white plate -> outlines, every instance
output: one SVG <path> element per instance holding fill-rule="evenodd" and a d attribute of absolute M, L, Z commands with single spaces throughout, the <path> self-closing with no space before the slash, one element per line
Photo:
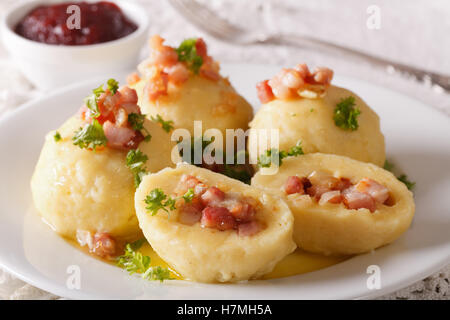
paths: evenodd
<path fill-rule="evenodd" d="M 392 160 L 416 182 L 415 196 L 417 208 L 412 227 L 397 241 L 372 253 L 358 256 L 331 267 L 307 274 L 275 280 L 255 281 L 241 284 L 209 285 L 178 281 L 161 283 L 152 283 L 126 274 L 123 270 L 95 259 L 77 250 L 60 238 L 38 218 L 31 201 L 29 182 L 46 133 L 56 128 L 79 108 L 83 98 L 102 81 L 91 81 L 66 88 L 26 104 L 0 121 L 0 148 L 1 152 L 0 181 L 0 265 L 23 280 L 35 286 L 61 296 L 72 298 L 225 299 L 320 299 L 368 298 L 388 293 L 406 286 L 431 274 L 450 262 L 450 119 L 417 101 L 386 89 L 353 79 L 336 77 L 334 83 L 351 89 L 363 98 L 381 116 L 382 130 L 386 137 L 388 158 Z M 224 74 L 230 75 L 231 81 L 250 102 L 256 106 L 255 83 L 274 74 L 280 68 L 254 65 L 225 65 Z M 369 276 L 366 272 L 369 265 L 378 265 L 381 271 L 381 290 L 369 290 L 366 283 Z M 72 265 L 80 266 L 81 275 L 81 289 L 68 289 L 66 282 L 69 276 L 66 269 Z"/>

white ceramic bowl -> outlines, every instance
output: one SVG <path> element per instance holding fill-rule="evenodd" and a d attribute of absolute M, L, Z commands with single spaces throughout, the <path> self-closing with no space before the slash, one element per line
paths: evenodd
<path fill-rule="evenodd" d="M 78 46 L 50 45 L 29 40 L 15 33 L 13 29 L 20 20 L 33 8 L 43 4 L 54 4 L 55 1 L 42 0 L 22 3 L 13 7 L 2 16 L 1 23 L 2 34 L 4 44 L 22 72 L 34 85 L 43 90 L 52 89 L 75 82 L 101 76 L 107 77 L 111 74 L 126 70 L 132 70 L 137 65 L 140 51 L 147 38 L 148 22 L 148 17 L 143 8 L 137 4 L 129 1 L 113 1 L 123 10 L 124 14 L 138 26 L 137 30 L 123 38 L 116 40 L 98 44 Z"/>

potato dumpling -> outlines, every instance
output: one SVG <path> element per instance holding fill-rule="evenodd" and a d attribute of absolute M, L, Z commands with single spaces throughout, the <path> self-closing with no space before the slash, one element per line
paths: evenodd
<path fill-rule="evenodd" d="M 253 110 L 250 104 L 234 90 L 228 79 L 221 76 L 219 63 L 209 56 L 205 42 L 200 38 L 185 39 L 178 47 L 172 47 L 164 44 L 164 39 L 157 35 L 153 35 L 150 40 L 150 56 L 138 65 L 139 74 L 135 73 L 128 77 L 128 84 L 137 91 L 142 112 L 151 117 L 161 116 L 164 121 L 173 121 L 174 127 L 188 129 L 193 136 L 194 121 L 202 121 L 202 131 L 213 128 L 219 129 L 225 138 L 226 129 L 240 129 L 247 130 L 249 122 L 253 116 Z"/>
<path fill-rule="evenodd" d="M 271 271 L 278 262 L 296 248 L 292 238 L 293 222 L 293 216 L 285 202 L 257 188 L 249 186 L 238 181 L 205 169 L 182 163 L 174 169 L 168 168 L 145 177 L 136 192 L 135 201 L 136 210 L 140 226 L 145 236 L 157 254 L 186 279 L 202 282 L 233 282 L 257 278 Z M 224 231 L 203 225 L 209 207 L 203 208 L 201 221 L 187 223 L 180 220 L 183 213 L 182 206 L 177 204 L 176 209 L 168 214 L 160 209 L 154 216 L 148 211 L 145 199 L 154 189 L 159 189 L 172 198 L 184 177 L 190 177 L 215 190 L 219 189 L 226 194 L 238 194 L 246 199 L 251 199 L 258 204 L 254 217 L 264 226 L 255 233 L 248 235 L 239 235 L 236 229 L 229 229 Z M 207 190 L 203 195 L 208 194 Z"/>
<path fill-rule="evenodd" d="M 202 129 L 204 131 L 210 128 L 216 128 L 220 130 L 225 138 L 225 129 L 236 129 L 241 128 L 245 131 L 253 115 L 253 110 L 249 103 L 241 96 L 236 92 L 227 79 L 221 78 L 220 80 L 214 81 L 195 75 L 191 75 L 187 81 L 179 86 L 169 85 L 167 96 L 161 96 L 155 101 L 150 101 L 144 92 L 146 82 L 142 80 L 134 86 L 139 96 L 139 103 L 144 114 L 155 117 L 159 114 L 164 120 L 172 120 L 175 128 L 184 128 L 189 130 L 193 135 L 194 121 L 202 121 Z"/>
<path fill-rule="evenodd" d="M 343 255 L 363 253 L 392 242 L 407 230 L 413 218 L 415 207 L 412 193 L 391 173 L 375 165 L 358 161 L 342 156 L 315 153 L 293 158 L 284 159 L 277 175 L 263 175 L 259 171 L 252 179 L 252 186 L 263 188 L 281 196 L 286 200 L 295 217 L 294 239 L 299 247 L 305 250 L 325 254 Z M 347 188 L 352 183 L 358 187 L 358 181 L 375 181 L 385 187 L 388 192 L 383 199 L 387 201 L 383 204 L 379 203 L 371 208 L 373 212 L 366 208 L 348 209 L 348 202 L 341 202 L 331 203 L 322 199 L 327 196 L 322 195 L 320 201 L 311 197 L 309 191 L 289 194 L 287 180 L 291 177 L 309 177 L 310 182 L 317 177 L 317 172 L 348 182 Z M 345 190 L 341 193 L 348 195 Z"/>
<path fill-rule="evenodd" d="M 351 91 L 331 85 L 327 88 L 324 96 L 313 99 L 299 97 L 290 99 L 275 99 L 262 105 L 250 124 L 250 129 L 262 129 L 266 130 L 279 129 L 279 150 L 287 150 L 293 146 L 300 140 L 304 153 L 311 153 L 317 152 L 342 155 L 361 161 L 370 162 L 382 167 L 385 160 L 385 150 L 384 137 L 380 130 L 379 117 L 364 101 Z M 354 97 L 356 106 L 361 112 L 357 119 L 359 126 L 357 130 L 345 130 L 335 125 L 333 118 L 336 104 L 350 96 Z M 266 150 L 253 150 L 251 146 L 257 145 L 256 136 L 250 134 L 249 141 L 249 154 L 254 159 L 261 154 Z M 270 132 L 268 136 L 270 142 Z"/>
<path fill-rule="evenodd" d="M 75 131 L 85 124 L 79 117 L 75 116 L 64 123 L 58 131 L 63 139 L 56 142 L 54 138 L 55 131 L 48 133 L 31 181 L 32 196 L 37 210 L 46 222 L 52 226 L 56 232 L 68 238 L 75 239 L 77 230 L 85 230 L 93 233 L 100 232 L 105 232 L 116 238 L 132 239 L 138 237 L 141 233 L 135 213 L 134 204 L 134 198 L 135 188 L 132 173 L 126 165 L 126 151 L 112 149 L 108 147 L 95 151 L 80 148 L 73 144 L 72 138 Z M 168 166 L 172 166 L 170 155 L 171 148 L 170 135 L 154 123 L 147 121 L 143 124 L 152 136 L 150 142 L 141 142 L 138 148 L 150 158 L 146 163 L 148 171 L 157 171 Z"/>

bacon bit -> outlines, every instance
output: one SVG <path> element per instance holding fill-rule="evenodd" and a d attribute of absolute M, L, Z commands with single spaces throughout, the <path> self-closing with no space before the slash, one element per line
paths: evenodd
<path fill-rule="evenodd" d="M 335 190 L 333 191 L 325 192 L 325 193 L 321 195 L 319 203 L 321 205 L 323 205 L 329 202 L 330 203 L 336 204 L 341 203 L 342 199 L 341 194 L 341 192 L 337 190 Z"/>
<path fill-rule="evenodd" d="M 145 140 L 145 138 L 143 134 L 139 131 L 135 131 L 135 134 L 133 138 L 125 144 L 124 149 L 126 150 L 137 149 L 140 143 Z"/>
<path fill-rule="evenodd" d="M 182 203 L 179 208 L 179 222 L 184 224 L 191 225 L 192 225 L 200 221 L 202 216 L 203 205 L 201 201 L 198 197 L 194 197 L 191 202 L 187 203 L 183 200 L 179 202 L 183 202 Z"/>
<path fill-rule="evenodd" d="M 316 70 L 314 76 L 313 74 L 314 81 L 318 84 L 328 85 L 330 84 L 333 77 L 333 72 L 331 69 L 324 67 L 318 67 Z"/>
<path fill-rule="evenodd" d="M 242 221 L 250 221 L 254 216 L 256 212 L 255 211 L 253 206 L 247 202 L 240 201 L 236 201 L 233 206 L 231 206 L 230 212 L 237 220 Z"/>
<path fill-rule="evenodd" d="M 167 46 L 163 45 L 164 39 L 158 35 L 153 35 L 150 40 L 150 48 L 152 49 L 149 62 L 152 64 L 161 66 L 166 67 L 174 65 L 178 60 L 178 56 L 174 48 Z"/>
<path fill-rule="evenodd" d="M 310 72 L 308 66 L 304 63 L 300 64 L 297 64 L 294 68 L 299 74 L 303 79 L 305 79 L 310 76 Z"/>
<path fill-rule="evenodd" d="M 202 65 L 199 72 L 201 76 L 202 76 L 210 80 L 216 81 L 220 80 L 220 75 L 215 69 L 217 68 L 209 68 L 205 66 L 207 65 Z"/>
<path fill-rule="evenodd" d="M 215 228 L 222 231 L 234 229 L 236 226 L 236 221 L 234 217 L 230 213 L 228 209 L 221 207 L 206 207 L 202 212 L 201 223 L 202 227 Z"/>
<path fill-rule="evenodd" d="M 305 81 L 296 70 L 292 69 L 284 69 L 284 74 L 281 80 L 281 83 L 285 86 L 291 89 L 295 89 L 303 86 L 305 82 Z"/>
<path fill-rule="evenodd" d="M 197 54 L 203 58 L 201 59 L 205 59 L 204 60 L 208 58 L 207 51 L 207 46 L 203 39 L 201 38 L 197 38 L 195 45 Z"/>
<path fill-rule="evenodd" d="M 342 178 L 339 178 L 339 181 L 335 187 L 336 190 L 342 191 L 352 186 L 350 179 L 344 178 L 340 177 Z"/>
<path fill-rule="evenodd" d="M 355 185 L 355 189 L 360 192 L 365 193 L 369 195 L 376 201 L 379 203 L 384 203 L 389 197 L 389 190 L 384 186 L 373 180 L 368 178 L 365 178 L 361 180 Z"/>
<path fill-rule="evenodd" d="M 221 190 L 219 188 L 212 186 L 214 187 L 210 187 L 202 194 L 201 198 L 202 202 L 205 206 L 215 206 L 221 202 L 225 199 L 225 193 Z"/>
<path fill-rule="evenodd" d="M 93 243 L 93 247 L 90 251 L 96 255 L 104 258 L 107 257 L 111 257 L 116 255 L 116 243 L 114 239 L 107 233 L 96 233 L 94 236 Z"/>
<path fill-rule="evenodd" d="M 124 108 L 118 108 L 118 109 L 114 111 L 115 123 L 116 126 L 121 127 L 127 127 L 128 123 L 128 114 Z"/>
<path fill-rule="evenodd" d="M 133 89 L 127 86 L 124 86 L 119 89 L 120 97 L 119 103 L 122 104 L 132 104 L 136 105 L 138 102 L 138 96 L 136 90 Z"/>
<path fill-rule="evenodd" d="M 141 80 L 140 77 L 137 72 L 132 72 L 134 73 L 129 74 L 126 79 L 128 85 L 133 85 L 140 81 Z"/>
<path fill-rule="evenodd" d="M 135 90 L 126 86 L 122 86 L 114 95 L 107 89 L 97 98 L 97 103 L 99 115 L 96 119 L 103 127 L 108 142 L 107 147 L 123 150 L 136 149 L 145 138 L 141 132 L 132 128 L 128 121 L 128 116 L 132 113 L 141 114 L 140 108 L 137 104 L 138 98 Z M 90 115 L 90 110 L 83 104 L 78 113 L 79 117 L 86 122 L 90 124 L 93 120 Z"/>
<path fill-rule="evenodd" d="M 390 193 L 388 198 L 383 204 L 387 206 L 393 206 L 395 204 L 395 200 L 391 194 Z"/>
<path fill-rule="evenodd" d="M 269 81 L 263 81 L 257 84 L 257 93 L 259 98 L 262 103 L 266 103 L 272 100 L 273 96 L 279 99 L 287 99 L 295 97 L 317 98 L 323 96 L 327 87 L 329 86 L 333 77 L 333 70 L 323 67 L 319 67 L 311 74 L 306 64 L 298 64 L 297 66 L 291 69 L 283 69 Z"/>
<path fill-rule="evenodd" d="M 119 127 L 107 120 L 103 125 L 103 129 L 106 137 L 108 141 L 107 144 L 108 147 L 118 149 L 125 150 L 129 149 L 126 146 L 136 135 L 134 130 L 127 127 Z"/>
<path fill-rule="evenodd" d="M 331 191 L 328 187 L 320 185 L 315 185 L 313 184 L 312 186 L 307 189 L 306 188 L 306 193 L 310 196 L 314 198 L 318 201 L 324 193 Z"/>
<path fill-rule="evenodd" d="M 357 191 L 354 186 L 343 191 L 342 195 L 343 197 L 343 202 L 348 209 L 356 209 L 365 208 L 373 212 L 376 210 L 376 203 L 374 199 L 368 194 Z"/>
<path fill-rule="evenodd" d="M 175 48 L 163 44 L 165 40 L 158 35 L 154 35 L 149 41 L 151 50 L 150 57 L 141 63 L 138 67 L 139 71 L 145 79 L 147 84 L 144 90 L 146 95 L 150 101 L 155 101 L 161 96 L 167 95 L 168 84 L 181 85 L 189 79 L 190 71 L 185 62 L 178 61 L 178 54 Z M 219 72 L 220 67 L 218 63 L 211 58 L 207 53 L 207 48 L 203 39 L 198 38 L 195 43 L 196 51 L 198 55 L 202 57 L 203 61 L 199 71 L 200 75 L 215 82 L 221 78 Z M 130 79 L 131 84 L 140 80 L 138 75 L 133 75 Z"/>
<path fill-rule="evenodd" d="M 289 176 L 284 186 L 285 192 L 288 194 L 292 194 L 296 193 L 303 194 L 305 193 L 304 187 L 302 181 L 299 177 L 295 176 Z"/>
<path fill-rule="evenodd" d="M 252 222 L 256 213 L 255 209 L 258 205 L 258 201 L 250 197 L 243 197 L 233 193 L 226 193 L 217 187 L 213 186 L 209 187 L 194 176 L 188 175 L 182 175 L 176 188 L 176 192 L 179 196 L 184 194 L 187 190 L 193 188 L 195 194 L 191 201 L 186 203 L 182 198 L 176 204 L 179 209 L 179 222 L 190 225 L 194 224 L 200 219 L 202 227 L 214 228 L 221 230 L 237 229 L 240 224 Z"/>
<path fill-rule="evenodd" d="M 257 93 L 258 97 L 261 102 L 262 103 L 266 103 L 271 101 L 276 98 L 275 97 L 272 91 L 272 89 L 269 85 L 268 83 L 269 81 L 267 80 L 265 80 L 260 82 L 256 85 Z"/>
<path fill-rule="evenodd" d="M 179 62 L 173 66 L 169 67 L 171 68 L 166 68 L 165 71 L 168 75 L 168 81 L 173 83 L 177 85 L 179 85 L 183 83 L 188 80 L 189 76 L 189 71 L 186 66 L 182 63 Z"/>
<path fill-rule="evenodd" d="M 144 88 L 144 94 L 148 97 L 150 101 L 154 101 L 156 100 L 161 96 L 167 95 L 168 85 L 168 75 L 165 73 L 161 73 L 150 79 L 147 83 Z"/>
<path fill-rule="evenodd" d="M 276 98 L 281 99 L 288 99 L 292 97 L 293 97 L 293 90 L 283 84 L 283 79 L 285 76 L 288 70 L 286 69 L 282 69 L 281 72 L 271 79 L 270 79 L 268 83 L 271 88 L 273 93 Z"/>
<path fill-rule="evenodd" d="M 261 230 L 262 230 L 262 225 L 257 221 L 250 221 L 252 222 L 243 223 L 238 225 L 238 235 L 243 237 L 247 236 L 251 236 L 256 234 L 257 233 Z"/>
<path fill-rule="evenodd" d="M 336 188 L 339 182 L 339 179 L 332 176 L 332 175 L 321 172 L 315 171 L 313 171 L 308 177 L 312 185 L 317 185 L 325 187 L 331 190 L 332 189 Z"/>
<path fill-rule="evenodd" d="M 197 185 L 201 183 L 201 181 L 195 177 L 190 175 L 183 174 L 176 188 L 178 194 L 181 195 L 182 195 L 190 189 L 192 188 L 194 189 Z"/>
<path fill-rule="evenodd" d="M 355 209 L 366 208 L 373 212 L 376 210 L 376 204 L 381 203 L 387 205 L 393 205 L 394 201 L 390 196 L 389 191 L 386 187 L 371 179 L 367 178 L 362 179 L 354 186 L 348 178 L 336 178 L 326 173 L 314 171 L 306 178 L 299 178 L 295 176 L 290 176 L 286 181 L 284 187 L 286 194 L 294 194 L 296 193 L 303 194 L 305 190 L 308 195 L 318 201 L 320 205 L 327 203 L 340 204 L 342 201 L 348 209 Z"/>
<path fill-rule="evenodd" d="M 217 81 L 221 78 L 219 73 L 220 67 L 218 63 L 214 61 L 212 57 L 207 54 L 207 46 L 202 38 L 197 38 L 195 45 L 197 54 L 202 57 L 203 63 L 200 69 L 199 74 L 204 77 L 210 80 Z"/>
<path fill-rule="evenodd" d="M 90 232 L 85 230 L 77 230 L 76 237 L 77 241 L 82 247 L 87 246 L 89 250 L 89 252 L 103 258 L 109 258 L 116 255 L 116 242 L 112 236 L 107 233 L 101 232 L 94 235 Z"/>
<path fill-rule="evenodd" d="M 194 189 L 194 194 L 197 196 L 201 196 L 208 188 L 208 186 L 207 185 L 203 183 L 200 183 L 196 185 Z"/>

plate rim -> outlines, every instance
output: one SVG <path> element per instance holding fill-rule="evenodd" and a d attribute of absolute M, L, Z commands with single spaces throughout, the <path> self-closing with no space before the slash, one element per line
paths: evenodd
<path fill-rule="evenodd" d="M 98 295 L 76 290 L 69 290 L 54 283 L 43 274 L 40 280 L 15 271 L 12 266 L 5 262 L 0 258 L 0 267 L 10 273 L 17 278 L 36 287 L 65 298 L 84 299 L 101 299 Z M 402 281 L 394 282 L 387 286 L 383 286 L 380 290 L 369 290 L 367 294 L 355 296 L 342 297 L 336 299 L 371 299 L 385 295 L 406 287 L 436 272 L 446 265 L 450 264 L 450 252 L 445 256 L 433 265 L 431 265 L 420 273 L 416 273 L 411 275 Z M 54 90 L 53 92 L 39 96 L 20 105 L 14 110 L 7 112 L 0 120 L 0 128 L 6 122 L 31 108 L 33 108 L 45 101 L 85 86 L 105 77 L 100 77 L 85 80 L 68 85 Z M 337 79 L 361 82 L 368 86 L 383 90 L 402 98 L 412 101 L 418 106 L 428 112 L 431 110 L 434 113 L 445 116 L 447 122 L 450 124 L 450 117 L 445 113 L 439 109 L 429 105 L 422 101 L 411 97 L 405 94 L 383 86 L 353 77 L 343 76 L 339 76 Z M 236 68 L 242 67 L 267 68 L 279 68 L 279 66 L 273 65 L 229 63 L 222 66 Z M 311 274 L 324 269 L 320 269 L 307 274 Z M 213 284 L 217 286 L 222 284 Z M 67 293 L 73 293 L 68 296 Z"/>

